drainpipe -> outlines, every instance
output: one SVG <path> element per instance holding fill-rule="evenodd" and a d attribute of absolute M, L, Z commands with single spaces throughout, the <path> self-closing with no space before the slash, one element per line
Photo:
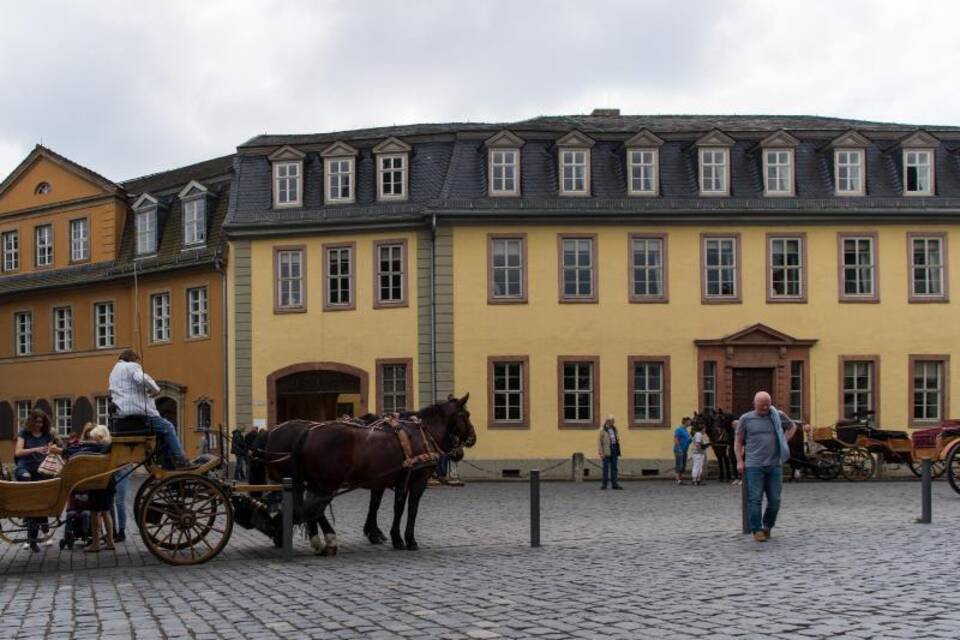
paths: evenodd
<path fill-rule="evenodd" d="M 436 263 L 436 226 L 437 220 L 434 212 L 431 219 L 430 271 L 430 303 L 431 307 L 430 322 L 430 348 L 431 370 L 431 404 L 437 401 L 437 377 L 436 368 L 437 364 L 436 351 L 436 304 L 435 300 L 436 296 L 436 281 L 435 277 Z"/>
<path fill-rule="evenodd" d="M 221 341 L 222 355 L 220 359 L 224 366 L 222 381 L 223 388 L 222 389 L 223 405 L 222 414 L 224 427 L 230 432 L 229 425 L 229 388 L 228 329 L 228 311 L 227 278 L 225 262 L 219 255 L 216 261 L 216 267 L 221 276 Z M 218 454 L 223 455 L 222 451 Z"/>

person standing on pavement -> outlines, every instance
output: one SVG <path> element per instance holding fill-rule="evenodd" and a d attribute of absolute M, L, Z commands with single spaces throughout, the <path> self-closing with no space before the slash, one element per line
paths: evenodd
<path fill-rule="evenodd" d="M 683 474 L 686 469 L 688 451 L 691 437 L 688 429 L 692 423 L 690 417 L 683 417 L 681 426 L 676 427 L 674 434 L 674 441 L 673 452 L 675 456 L 675 465 L 676 481 L 678 485 L 684 485 Z"/>
<path fill-rule="evenodd" d="M 235 457 L 235 461 L 234 480 L 239 481 L 246 480 L 247 476 L 248 462 L 244 431 L 242 427 L 237 426 L 231 435 L 231 452 Z"/>
<path fill-rule="evenodd" d="M 601 428 L 598 440 L 598 452 L 602 460 L 602 482 L 601 489 L 606 491 L 609 479 L 612 489 L 619 490 L 623 488 L 619 483 L 618 460 L 621 455 L 621 449 L 618 431 L 615 425 L 615 418 L 611 414 Z"/>
<path fill-rule="evenodd" d="M 782 466 L 790 457 L 788 441 L 794 436 L 797 426 L 791 419 L 773 406 L 770 394 L 765 391 L 758 391 L 753 400 L 754 409 L 739 417 L 735 440 L 735 450 L 738 470 L 747 484 L 749 524 L 756 542 L 764 542 L 770 538 L 781 504 L 782 480 Z M 766 509 L 762 510 L 764 494 L 767 501 Z"/>
<path fill-rule="evenodd" d="M 693 485 L 699 486 L 705 484 L 702 480 L 703 472 L 706 460 L 706 453 L 707 447 L 706 438 L 702 426 L 698 425 L 693 427 L 692 448 L 692 464 L 691 481 Z"/>

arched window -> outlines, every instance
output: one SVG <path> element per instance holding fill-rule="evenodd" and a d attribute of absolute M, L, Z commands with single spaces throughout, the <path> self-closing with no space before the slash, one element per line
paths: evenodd
<path fill-rule="evenodd" d="M 45 181 L 38 184 L 35 189 L 35 195 L 43 195 L 47 194 L 51 192 L 51 185 Z"/>

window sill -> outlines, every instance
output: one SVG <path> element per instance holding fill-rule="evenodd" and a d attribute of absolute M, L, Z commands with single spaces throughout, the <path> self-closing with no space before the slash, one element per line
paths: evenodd
<path fill-rule="evenodd" d="M 294 314 L 299 314 L 306 313 L 308 309 L 304 306 L 300 306 L 298 307 L 275 307 L 273 311 L 275 315 Z"/>
<path fill-rule="evenodd" d="M 907 303 L 912 304 L 949 303 L 950 301 L 948 296 L 910 296 Z"/>
<path fill-rule="evenodd" d="M 323 305 L 323 311 L 328 312 L 351 311 L 356 309 L 356 304 L 350 304 L 348 305 Z"/>
<path fill-rule="evenodd" d="M 842 304 L 878 304 L 880 301 L 879 297 L 840 297 L 838 302 Z"/>
<path fill-rule="evenodd" d="M 808 301 L 805 295 L 803 296 L 790 297 L 786 296 L 768 296 L 766 300 L 767 304 L 806 304 Z"/>
<path fill-rule="evenodd" d="M 664 304 L 669 302 L 668 298 L 664 296 L 651 296 L 647 297 L 643 296 L 631 296 L 629 299 L 629 303 L 634 304 Z"/>
<path fill-rule="evenodd" d="M 558 426 L 559 429 L 568 430 L 595 430 L 599 428 L 599 424 L 596 422 L 585 423 L 587 422 L 579 422 L 573 423 L 561 421 Z"/>
<path fill-rule="evenodd" d="M 631 422 L 628 426 L 629 429 L 650 430 L 663 430 L 671 428 L 672 425 L 663 423 L 635 423 Z"/>
<path fill-rule="evenodd" d="M 572 298 L 562 297 L 557 301 L 561 304 L 598 304 L 598 298 L 596 297 Z"/>
<path fill-rule="evenodd" d="M 512 305 L 527 304 L 528 301 L 527 297 L 492 297 L 492 296 L 487 299 L 487 305 Z"/>
<path fill-rule="evenodd" d="M 525 422 L 488 422 L 487 428 L 491 430 L 530 430 L 529 422 L 523 421 Z"/>
<path fill-rule="evenodd" d="M 400 300 L 402 301 L 374 302 L 373 307 L 375 309 L 406 308 L 410 306 L 406 300 Z"/>
<path fill-rule="evenodd" d="M 208 341 L 212 338 L 208 333 L 207 335 L 188 337 L 184 338 L 184 342 L 199 342 Z"/>
<path fill-rule="evenodd" d="M 168 340 L 156 341 L 152 341 L 148 342 L 148 346 L 153 347 L 158 347 L 172 345 L 174 340 L 170 339 Z"/>
<path fill-rule="evenodd" d="M 742 304 L 742 299 L 739 297 L 703 297 L 701 300 L 701 304 L 712 305 L 737 304 Z"/>

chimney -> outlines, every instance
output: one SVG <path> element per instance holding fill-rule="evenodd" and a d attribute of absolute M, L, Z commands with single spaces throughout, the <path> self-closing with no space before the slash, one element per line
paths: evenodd
<path fill-rule="evenodd" d="M 620 108 L 596 108 L 592 110 L 591 116 L 608 117 L 615 117 L 620 116 Z"/>

